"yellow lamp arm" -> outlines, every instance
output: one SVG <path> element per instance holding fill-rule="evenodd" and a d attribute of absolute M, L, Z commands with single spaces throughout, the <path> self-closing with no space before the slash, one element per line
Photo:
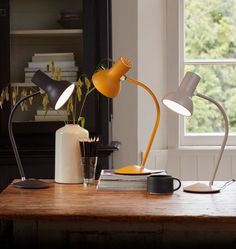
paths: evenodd
<path fill-rule="evenodd" d="M 144 84 L 136 80 L 129 77 L 125 76 L 125 80 L 129 82 L 137 85 L 145 89 L 151 96 L 155 104 L 156 110 L 157 112 L 155 124 L 152 132 L 151 135 L 146 151 L 143 159 L 141 163 L 141 167 L 144 168 L 146 161 L 150 152 L 151 147 L 157 131 L 159 125 L 160 119 L 160 107 L 156 97 L 153 92 L 152 92 L 150 88 L 149 88 Z"/>

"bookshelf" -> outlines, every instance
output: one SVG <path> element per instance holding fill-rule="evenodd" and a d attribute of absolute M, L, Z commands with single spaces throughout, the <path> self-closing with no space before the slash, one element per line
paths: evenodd
<path fill-rule="evenodd" d="M 41 0 L 37 1 L 31 0 L 2 0 L 0 3 L 0 55 L 0 91 L 6 86 L 25 88 L 35 88 L 34 84 L 30 83 L 25 83 L 25 74 L 24 69 L 28 64 L 35 53 L 62 53 L 73 52 L 75 56 L 75 61 L 78 68 L 78 73 L 84 73 L 91 77 L 99 62 L 105 58 L 111 58 L 111 21 L 110 17 L 111 9 L 110 0 L 103 0 L 99 1 L 95 0 L 63 0 L 59 1 L 55 0 L 45 1 Z M 55 131 L 64 125 L 63 121 L 53 122 L 38 122 L 33 119 L 42 102 L 41 96 L 36 96 L 39 98 L 34 98 L 32 108 L 27 112 L 18 111 L 14 120 L 13 128 L 19 150 L 25 166 L 27 175 L 38 178 L 43 177 L 54 177 L 54 159 Z M 103 168 L 110 168 L 112 160 L 110 156 L 113 151 L 117 149 L 114 144 L 110 146 L 111 140 L 111 132 L 112 102 L 95 91 L 86 102 L 86 106 L 84 110 L 84 114 L 86 118 L 86 128 L 92 135 L 97 134 L 100 138 L 102 146 L 100 150 L 102 157 L 99 163 Z M 0 175 L 7 175 L 7 182 L 2 181 L 0 184 L 0 190 L 2 185 L 7 184 L 12 177 L 17 178 L 19 173 L 15 167 L 15 162 L 8 136 L 7 124 L 11 106 L 8 101 L 2 110 L 0 108 Z M 64 27 L 58 22 L 61 11 L 72 11 L 76 10 L 81 14 L 82 20 L 82 24 L 76 28 L 68 28 Z"/>

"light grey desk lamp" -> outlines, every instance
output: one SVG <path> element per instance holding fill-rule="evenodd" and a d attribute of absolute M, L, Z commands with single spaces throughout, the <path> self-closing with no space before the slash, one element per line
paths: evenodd
<path fill-rule="evenodd" d="M 213 186 L 214 181 L 216 176 L 225 146 L 227 141 L 229 129 L 228 120 L 227 116 L 222 106 L 212 98 L 206 96 L 195 91 L 198 84 L 201 78 L 196 74 L 192 72 L 187 72 L 176 92 L 172 92 L 168 94 L 163 98 L 163 102 L 168 108 L 177 113 L 186 116 L 191 116 L 193 112 L 193 106 L 192 97 L 195 96 L 205 99 L 211 102 L 216 105 L 221 112 L 223 116 L 224 120 L 225 133 L 216 165 L 213 174 L 212 179 L 210 180 L 208 185 L 203 183 L 196 183 L 192 185 L 185 187 L 184 191 L 188 192 L 197 193 L 215 193 L 220 192 L 220 188 L 217 188 Z"/>

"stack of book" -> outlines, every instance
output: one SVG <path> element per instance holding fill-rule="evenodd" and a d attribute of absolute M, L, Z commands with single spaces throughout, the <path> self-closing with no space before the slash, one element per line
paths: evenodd
<path fill-rule="evenodd" d="M 68 117 L 67 112 L 66 110 L 59 110 L 49 109 L 46 111 L 42 109 L 38 109 L 37 112 L 37 114 L 35 116 L 35 121 L 64 121 L 68 121 Z"/>
<path fill-rule="evenodd" d="M 75 82 L 77 80 L 78 72 L 78 68 L 75 63 L 74 54 L 75 53 L 35 53 L 32 57 L 32 61 L 28 63 L 28 67 L 24 68 L 25 74 L 25 82 L 30 83 L 33 76 L 36 71 L 40 69 L 41 70 L 46 73 L 49 77 L 53 78 L 54 76 L 52 70 L 52 64 L 59 72 L 60 70 L 61 80 L 67 80 L 71 82 Z"/>
<path fill-rule="evenodd" d="M 142 175 L 125 175 L 117 174 L 113 171 L 115 170 L 107 169 L 102 169 L 100 174 L 96 188 L 98 190 L 107 190 L 128 191 L 139 191 L 146 190 L 147 188 L 147 178 L 150 174 Z M 153 170 L 151 174 L 166 174 L 165 170 Z"/>

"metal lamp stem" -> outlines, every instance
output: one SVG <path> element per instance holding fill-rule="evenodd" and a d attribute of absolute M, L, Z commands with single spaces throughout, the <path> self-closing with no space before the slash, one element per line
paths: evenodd
<path fill-rule="evenodd" d="M 12 120 L 15 112 L 17 108 L 20 104 L 21 103 L 27 99 L 36 95 L 40 94 L 40 91 L 38 91 L 22 98 L 18 101 L 17 102 L 14 106 L 9 116 L 8 125 L 8 130 L 10 139 L 14 153 L 16 160 L 19 171 L 20 172 L 21 180 L 25 180 L 26 179 L 25 176 L 21 161 L 18 150 L 16 144 L 13 134 L 12 127 Z"/>
<path fill-rule="evenodd" d="M 221 147 L 217 162 L 215 168 L 211 181 L 209 182 L 209 186 L 212 186 L 216 176 L 216 174 L 218 170 L 219 166 L 224 150 L 228 137 L 229 128 L 228 119 L 226 114 L 222 106 L 216 101 L 210 97 L 204 95 L 199 93 L 196 93 L 196 96 L 200 97 L 209 101 L 216 105 L 221 112 L 223 116 L 224 120 L 224 123 L 225 133 L 223 141 Z"/>

